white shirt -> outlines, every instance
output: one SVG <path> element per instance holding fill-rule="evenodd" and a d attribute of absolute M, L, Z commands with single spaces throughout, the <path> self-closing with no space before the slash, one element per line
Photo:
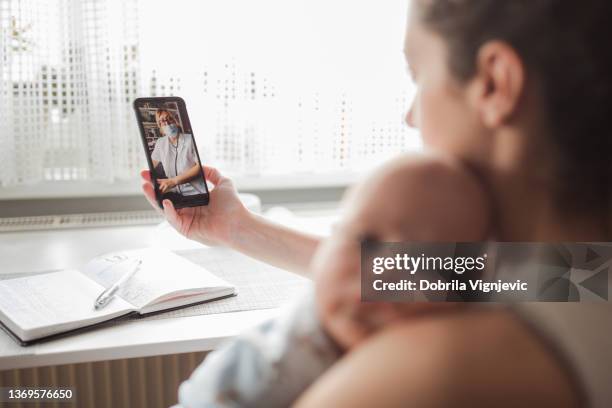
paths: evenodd
<path fill-rule="evenodd" d="M 163 136 L 156 141 L 155 147 L 151 155 L 152 160 L 160 162 L 167 177 L 171 178 L 181 174 L 190 169 L 195 165 L 199 163 L 192 134 L 179 134 L 177 137 L 177 146 L 173 146 L 168 136 Z M 205 180 L 201 177 L 197 177 L 186 183 L 173 188 L 169 190 L 184 195 L 193 195 L 206 193 Z"/>

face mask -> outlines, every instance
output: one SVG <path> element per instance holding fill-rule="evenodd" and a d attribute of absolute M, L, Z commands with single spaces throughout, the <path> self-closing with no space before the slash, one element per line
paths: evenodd
<path fill-rule="evenodd" d="M 178 133 L 178 128 L 176 124 L 169 124 L 161 127 L 161 129 L 164 135 L 175 138 Z"/>

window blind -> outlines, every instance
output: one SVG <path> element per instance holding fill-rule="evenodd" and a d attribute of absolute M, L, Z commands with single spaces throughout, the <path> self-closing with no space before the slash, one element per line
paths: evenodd
<path fill-rule="evenodd" d="M 202 159 L 234 175 L 313 174 L 333 174 L 364 170 L 394 154 L 421 146 L 417 135 L 406 127 L 402 119 L 414 91 L 405 73 L 402 48 L 406 9 L 405 1 L 364 2 L 309 0 L 216 0 L 212 1 L 180 0 L 173 2 L 151 0 L 0 0 L 0 163 L 0 186 L 10 186 L 59 181 L 90 181 L 111 183 L 136 177 L 139 169 L 145 166 L 143 150 L 130 103 L 138 96 L 180 96 L 185 97 Z"/>

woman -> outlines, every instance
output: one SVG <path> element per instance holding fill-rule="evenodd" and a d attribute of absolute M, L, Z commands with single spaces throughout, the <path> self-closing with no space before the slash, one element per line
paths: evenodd
<path fill-rule="evenodd" d="M 157 179 L 160 191 L 167 197 L 171 195 L 190 195 L 203 194 L 207 192 L 201 174 L 199 160 L 195 149 L 192 135 L 183 133 L 173 115 L 168 110 L 158 109 L 155 114 L 156 122 L 162 135 L 156 142 L 155 147 L 151 155 L 153 164 L 156 169 L 161 165 L 164 177 Z"/>
<path fill-rule="evenodd" d="M 607 44 L 612 35 L 612 4 L 606 0 L 591 0 L 579 3 L 562 0 L 413 0 L 406 40 L 406 55 L 419 91 L 407 118 L 409 125 L 418 126 L 429 149 L 458 160 L 463 168 L 459 173 L 470 174 L 479 183 L 492 214 L 488 238 L 500 241 L 611 241 L 612 233 L 610 215 L 610 133 L 608 122 L 612 114 L 612 48 Z M 365 339 L 343 339 L 350 352 L 301 397 L 298 406 L 585 406 L 612 406 L 609 384 L 612 377 L 610 356 L 611 314 L 608 304 L 536 304 L 507 308 L 461 308 L 399 323 Z M 227 245 L 255 257 L 288 269 L 306 272 L 320 240 L 274 225 L 246 211 L 237 199 L 232 183 L 214 169 L 206 169 L 207 176 L 216 187 L 211 194 L 211 206 L 175 211 L 169 201 L 164 201 L 164 215 L 180 232 L 201 242 Z M 354 254 L 348 246 L 342 259 L 328 257 L 338 253 L 338 242 L 324 241 L 314 263 L 321 288 L 331 293 L 342 292 L 344 273 Z M 334 312 L 323 305 L 324 317 L 333 328 Z M 154 205 L 152 185 L 144 183 L 144 192 Z M 422 167 L 420 181 L 428 183 L 429 173 Z M 437 182 L 428 188 L 444 197 Z"/>

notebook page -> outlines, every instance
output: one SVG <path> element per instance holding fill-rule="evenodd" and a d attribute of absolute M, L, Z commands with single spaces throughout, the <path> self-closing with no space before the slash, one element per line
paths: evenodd
<path fill-rule="evenodd" d="M 128 313 L 134 309 L 131 305 L 119 298 L 113 299 L 105 308 L 96 311 L 93 306 L 95 300 L 104 288 L 74 269 L 0 281 L 0 318 L 8 327 L 24 340 L 28 340 L 66 331 L 107 320 Z"/>
<path fill-rule="evenodd" d="M 92 260 L 82 269 L 83 273 L 103 286 L 108 287 L 118 280 L 124 273 L 128 273 L 135 264 L 134 260 L 142 260 L 139 270 L 118 290 L 117 294 L 140 310 L 150 304 L 175 297 L 179 294 L 187 295 L 216 291 L 220 288 L 231 288 L 232 285 L 220 279 L 205 269 L 167 250 L 155 248 L 126 251 L 103 255 Z"/>

